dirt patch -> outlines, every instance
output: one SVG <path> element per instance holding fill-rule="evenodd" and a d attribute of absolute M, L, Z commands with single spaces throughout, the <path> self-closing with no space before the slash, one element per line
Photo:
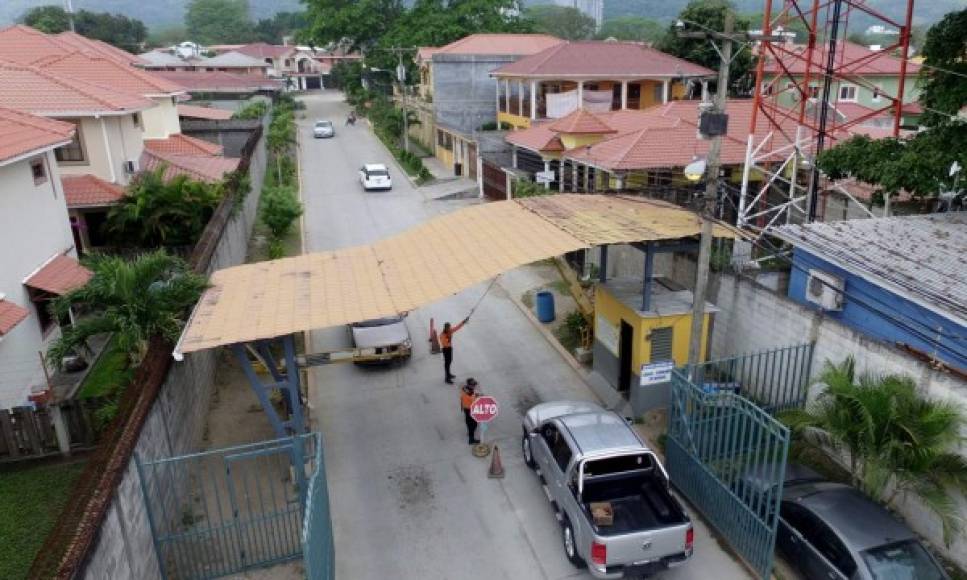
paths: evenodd
<path fill-rule="evenodd" d="M 202 448 L 209 449 L 273 439 L 276 436 L 263 409 L 237 361 L 226 351 L 219 352 L 215 377 L 215 387 L 212 397 Z"/>
<path fill-rule="evenodd" d="M 533 387 L 529 385 L 523 386 L 519 386 L 514 389 L 515 398 L 513 404 L 514 409 L 521 415 L 524 415 L 531 407 L 543 401 Z"/>
<path fill-rule="evenodd" d="M 425 509 L 435 498 L 432 479 L 430 475 L 424 467 L 417 465 L 398 466 L 387 478 L 396 484 L 401 509 Z"/>

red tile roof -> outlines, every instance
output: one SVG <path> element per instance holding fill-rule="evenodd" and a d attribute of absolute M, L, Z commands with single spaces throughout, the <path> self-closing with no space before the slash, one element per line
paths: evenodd
<path fill-rule="evenodd" d="M 483 33 L 479 34 L 472 34 L 437 49 L 433 54 L 476 55 L 533 55 L 564 42 L 560 39 L 546 34 L 516 34 Z"/>
<path fill-rule="evenodd" d="M 61 56 L 74 52 L 80 52 L 88 56 L 107 58 L 123 65 L 144 64 L 143 60 L 136 56 L 98 40 L 89 39 L 81 35 L 69 31 L 54 35 L 50 35 L 24 25 L 14 25 L 0 30 L 0 59 L 25 64 L 31 64 L 55 56 Z"/>
<path fill-rule="evenodd" d="M 140 111 L 156 106 L 154 102 L 140 96 L 122 93 L 108 87 L 70 78 L 33 67 L 0 61 L 0 103 L 11 108 L 27 111 L 35 114 L 51 116 L 62 115 L 76 115 L 115 114 Z"/>
<path fill-rule="evenodd" d="M 281 90 L 283 83 L 277 80 L 262 76 L 237 74 L 220 71 L 156 71 L 155 74 L 184 87 L 191 92 L 237 93 L 242 92 L 252 92 L 260 90 Z"/>
<path fill-rule="evenodd" d="M 6 162 L 19 157 L 65 144 L 71 140 L 75 129 L 72 124 L 36 116 L 0 107 L 0 166 Z"/>
<path fill-rule="evenodd" d="M 0 299 L 0 336 L 8 334 L 14 327 L 30 315 L 28 310 L 10 301 L 4 299 Z"/>
<path fill-rule="evenodd" d="M 609 125 L 594 113 L 583 109 L 578 109 L 566 116 L 555 121 L 549 125 L 548 129 L 559 133 L 570 134 L 604 134 L 617 132 L 616 129 Z"/>
<path fill-rule="evenodd" d="M 154 170 L 163 166 L 167 167 L 164 174 L 165 179 L 170 179 L 179 175 L 186 175 L 193 179 L 208 182 L 217 182 L 224 178 L 226 174 L 236 170 L 240 161 L 238 158 L 228 158 L 216 156 L 181 155 L 145 149 L 140 160 L 142 170 Z"/>
<path fill-rule="evenodd" d="M 846 75 L 889 76 L 899 76 L 902 60 L 886 52 L 879 52 L 873 51 L 866 47 L 847 41 L 843 41 L 837 46 L 837 62 Z M 792 75 L 804 75 L 805 65 L 806 47 L 802 45 L 794 46 L 792 50 L 797 56 L 780 54 L 780 60 Z M 776 58 L 770 55 L 765 61 L 764 68 L 765 72 L 772 74 L 785 74 L 783 67 L 779 66 Z M 825 62 L 828 51 L 827 45 L 814 49 L 814 62 Z M 912 61 L 907 61 L 907 75 L 915 76 L 919 73 L 920 65 Z"/>
<path fill-rule="evenodd" d="M 115 204 L 124 197 L 125 191 L 123 187 L 103 180 L 93 175 L 78 175 L 74 176 L 61 176 L 67 208 L 101 207 Z"/>
<path fill-rule="evenodd" d="M 182 117 L 186 117 L 198 119 L 213 120 L 227 120 L 232 118 L 233 112 L 212 107 L 198 106 L 179 104 L 177 107 L 178 115 Z"/>
<path fill-rule="evenodd" d="M 234 51 L 253 57 L 261 59 L 270 58 L 277 59 L 293 51 L 296 47 L 290 46 L 273 45 L 261 42 L 238 46 Z"/>
<path fill-rule="evenodd" d="M 136 55 L 102 41 L 88 38 L 74 32 L 66 31 L 53 36 L 57 41 L 83 53 L 92 56 L 96 55 L 112 60 L 121 64 L 132 65 L 142 65 L 148 63 Z"/>
<path fill-rule="evenodd" d="M 103 86 L 108 86 L 118 91 L 144 96 L 173 95 L 184 93 L 186 88 L 153 73 L 103 57 L 94 57 L 77 52 L 57 57 L 51 57 L 37 63 L 37 67 L 57 75 L 75 78 Z"/>
<path fill-rule="evenodd" d="M 560 78 L 581 77 L 623 79 L 635 79 L 645 77 L 698 77 L 713 76 L 714 72 L 706 68 L 638 43 L 607 41 L 571 41 L 558 44 L 540 52 L 500 67 L 493 71 L 493 76 L 540 77 L 556 77 Z"/>
<path fill-rule="evenodd" d="M 83 266 L 74 258 L 64 255 L 57 255 L 45 264 L 23 283 L 27 286 L 53 294 L 62 295 L 71 290 L 84 285 L 92 277 L 92 272 Z"/>
<path fill-rule="evenodd" d="M 440 48 L 434 47 L 424 46 L 426 47 L 419 47 L 417 51 L 416 60 L 418 62 L 422 62 L 427 61 L 432 59 L 432 55 L 440 51 Z"/>
<path fill-rule="evenodd" d="M 222 155 L 223 151 L 223 146 L 182 134 L 174 134 L 165 139 L 144 139 L 144 148 L 154 153 L 181 155 L 204 156 L 215 156 Z"/>
<path fill-rule="evenodd" d="M 557 133 L 549 128 L 550 122 L 535 122 L 528 128 L 510 132 L 506 135 L 505 139 L 508 143 L 537 152 L 563 151 L 564 147 L 559 138 Z"/>

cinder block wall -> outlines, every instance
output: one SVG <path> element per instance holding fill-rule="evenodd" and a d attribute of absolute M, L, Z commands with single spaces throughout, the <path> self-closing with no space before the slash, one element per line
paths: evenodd
<path fill-rule="evenodd" d="M 135 454 L 143 459 L 155 459 L 189 453 L 198 449 L 206 422 L 213 388 L 216 363 L 216 351 L 204 351 L 186 355 L 183 362 L 173 364 L 146 421 L 137 443 Z M 161 580 L 162 576 L 155 550 L 136 464 L 132 458 L 117 490 L 84 571 L 83 578 L 91 580 Z M 255 223 L 259 198 L 266 166 L 265 139 L 256 148 L 250 163 L 251 192 L 246 198 L 242 209 L 227 225 L 214 253 L 208 272 L 244 263 L 248 241 Z M 174 508 L 175 490 L 164 490 L 169 494 L 170 508 Z M 169 513 L 178 514 L 178 509 L 168 509 Z"/>

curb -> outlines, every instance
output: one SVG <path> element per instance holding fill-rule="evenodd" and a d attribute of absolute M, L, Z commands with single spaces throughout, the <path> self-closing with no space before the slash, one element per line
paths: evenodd
<path fill-rule="evenodd" d="M 386 152 L 399 172 L 399 173 L 403 175 L 414 189 L 418 191 L 420 190 L 421 186 L 417 184 L 414 180 L 402 167 L 400 163 L 389 149 L 387 145 L 376 135 L 371 122 L 369 119 L 364 117 L 367 126 L 372 135 L 380 145 Z"/>
<path fill-rule="evenodd" d="M 564 360 L 581 378 L 593 393 L 595 392 L 587 382 L 588 374 L 587 370 L 578 362 L 570 352 L 561 345 L 553 335 L 535 316 L 528 307 L 521 302 L 512 292 L 508 290 L 498 281 L 498 283 L 507 294 L 512 302 L 541 334 L 545 339 L 558 353 Z"/>

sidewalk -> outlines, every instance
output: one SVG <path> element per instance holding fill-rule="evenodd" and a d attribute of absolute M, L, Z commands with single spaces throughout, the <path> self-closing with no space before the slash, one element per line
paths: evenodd
<path fill-rule="evenodd" d="M 433 156 L 422 158 L 423 163 L 433 176 L 434 180 L 418 188 L 426 200 L 441 200 L 473 198 L 479 196 L 479 190 L 476 182 L 466 177 L 454 175 L 439 159 Z"/>

